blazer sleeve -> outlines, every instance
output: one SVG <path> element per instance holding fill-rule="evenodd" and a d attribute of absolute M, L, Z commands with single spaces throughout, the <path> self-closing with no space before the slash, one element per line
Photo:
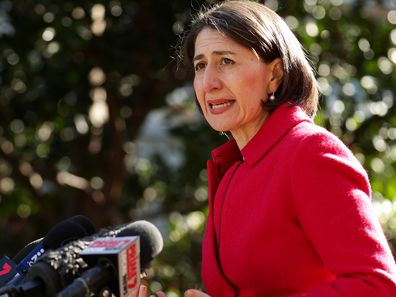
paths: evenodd
<path fill-rule="evenodd" d="M 326 266 L 335 276 L 335 280 L 316 287 L 304 294 L 289 296 L 292 297 L 386 297 L 396 296 L 396 269 L 395 262 L 388 244 L 370 201 L 371 191 L 367 175 L 364 169 L 346 146 L 337 138 L 328 132 L 320 131 L 304 138 L 296 149 L 295 158 L 292 165 L 291 175 L 294 207 L 299 222 Z"/>

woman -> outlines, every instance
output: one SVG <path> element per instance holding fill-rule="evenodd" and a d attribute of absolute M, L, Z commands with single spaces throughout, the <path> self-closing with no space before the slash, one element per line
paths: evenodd
<path fill-rule="evenodd" d="M 199 105 L 205 118 L 214 130 L 226 132 L 232 137 L 229 141 L 212 152 L 212 160 L 208 162 L 209 213 L 203 242 L 202 275 L 206 292 L 211 296 L 276 296 L 355 297 L 396 296 L 396 272 L 395 263 L 385 237 L 370 203 L 370 187 L 365 170 L 342 142 L 330 133 L 314 124 L 312 119 L 317 108 L 318 96 L 315 78 L 298 41 L 281 18 L 263 5 L 248 1 L 231 1 L 218 4 L 197 16 L 184 40 L 182 58 L 191 64 L 195 72 L 194 87 Z M 190 289 L 185 296 L 208 296 L 204 292 Z"/>

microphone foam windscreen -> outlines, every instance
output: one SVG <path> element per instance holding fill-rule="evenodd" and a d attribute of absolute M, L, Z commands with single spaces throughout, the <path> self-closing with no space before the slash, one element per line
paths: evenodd
<path fill-rule="evenodd" d="M 140 236 L 140 255 L 141 267 L 144 268 L 148 267 L 152 259 L 162 251 L 163 245 L 163 241 L 162 236 L 160 232 L 156 226 L 149 222 L 143 220 L 137 221 L 127 225 L 121 232 L 117 234 L 117 237 L 130 236 Z"/>
<path fill-rule="evenodd" d="M 86 216 L 81 215 L 77 215 L 75 216 L 70 218 L 70 220 L 78 224 L 84 228 L 87 233 L 87 235 L 91 235 L 97 232 L 96 229 L 92 223 Z"/>
<path fill-rule="evenodd" d="M 84 227 L 77 223 L 71 220 L 68 220 L 61 222 L 53 227 L 48 233 L 43 240 L 43 247 L 47 249 L 54 249 L 62 246 L 70 242 L 86 236 L 89 235 L 88 234 Z"/>

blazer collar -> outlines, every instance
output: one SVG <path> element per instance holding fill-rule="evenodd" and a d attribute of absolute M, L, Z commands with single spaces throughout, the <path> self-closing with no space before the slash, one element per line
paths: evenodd
<path fill-rule="evenodd" d="M 220 177 L 224 175 L 224 174 L 235 162 L 240 161 L 243 159 L 240 151 L 234 139 L 230 139 L 229 141 L 225 143 L 213 150 L 211 155 L 214 163 L 217 164 L 217 168 L 219 172 Z"/>
<path fill-rule="evenodd" d="M 217 166 L 220 176 L 222 176 L 234 162 L 245 160 L 249 166 L 254 166 L 258 162 L 275 147 L 278 142 L 296 125 L 301 122 L 312 122 L 312 120 L 299 106 L 288 103 L 285 103 L 274 110 L 270 115 L 267 120 L 257 133 L 247 144 L 244 148 L 240 151 L 234 139 L 230 139 L 230 140 L 212 151 L 212 160 Z"/>
<path fill-rule="evenodd" d="M 312 122 L 312 120 L 299 106 L 288 103 L 285 103 L 273 111 L 265 123 L 256 134 L 241 151 L 243 157 L 249 166 L 253 166 L 272 150 L 283 137 L 295 126 L 301 122 Z"/>

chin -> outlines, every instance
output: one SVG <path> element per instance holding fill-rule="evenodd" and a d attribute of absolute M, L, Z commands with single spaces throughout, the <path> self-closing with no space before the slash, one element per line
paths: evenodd
<path fill-rule="evenodd" d="M 223 122 L 216 120 L 218 121 L 207 121 L 211 128 L 216 131 L 221 132 L 223 132 L 230 131 L 232 126 L 227 123 Z"/>
<path fill-rule="evenodd" d="M 229 127 L 216 125 L 209 125 L 213 128 L 212 129 L 218 132 L 228 132 L 230 130 Z"/>

